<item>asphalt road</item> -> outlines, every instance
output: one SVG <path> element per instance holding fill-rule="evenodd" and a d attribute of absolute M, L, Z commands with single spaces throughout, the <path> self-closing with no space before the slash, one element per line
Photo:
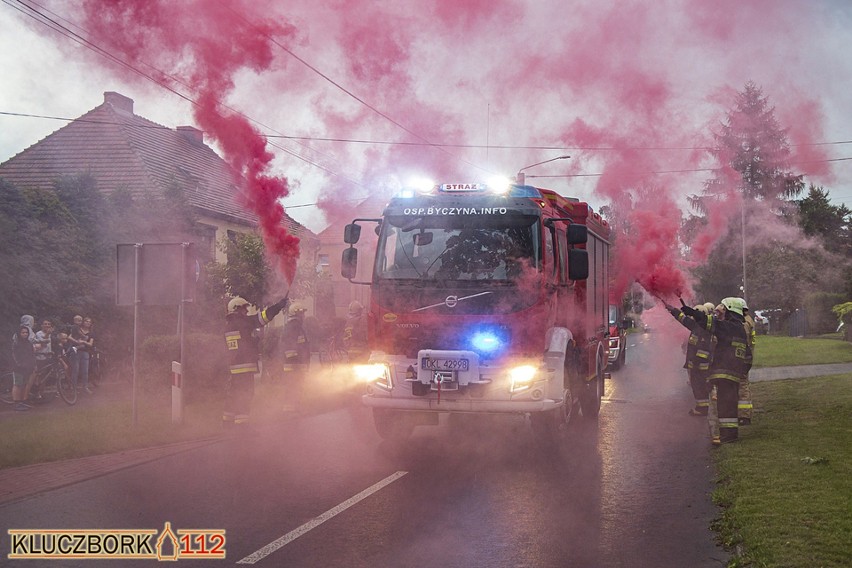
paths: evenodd
<path fill-rule="evenodd" d="M 724 566 L 729 555 L 716 545 L 709 525 L 718 512 L 709 499 L 712 486 L 711 450 L 703 420 L 686 415 L 691 405 L 678 340 L 653 333 L 631 336 L 626 366 L 613 374 L 598 423 L 578 422 L 559 451 L 545 451 L 536 444 L 528 425 L 520 418 L 447 421 L 436 427 L 422 427 L 401 447 L 383 442 L 375 435 L 367 409 L 356 407 L 260 426 L 254 431 L 0 506 L 0 565 L 26 565 L 26 561 L 8 559 L 11 541 L 6 529 L 146 529 L 162 531 L 167 521 L 174 531 L 190 529 L 225 530 L 226 559 L 194 560 L 182 557 L 177 566 L 230 566 L 240 562 L 263 566 L 565 567 L 626 566 L 683 567 Z M 50 566 L 92 566 L 93 560 L 51 561 Z M 122 560 L 119 566 L 152 566 L 156 560 Z"/>

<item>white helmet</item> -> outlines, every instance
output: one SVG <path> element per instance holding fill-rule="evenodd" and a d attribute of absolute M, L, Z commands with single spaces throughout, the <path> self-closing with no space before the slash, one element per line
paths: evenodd
<path fill-rule="evenodd" d="M 743 299 L 734 297 L 728 297 L 721 300 L 721 304 L 728 310 L 743 316 L 743 308 L 745 303 Z"/>
<path fill-rule="evenodd" d="M 247 308 L 250 304 L 248 301 L 241 297 L 238 296 L 233 298 L 228 302 L 227 311 L 228 315 L 236 313 L 237 309 L 244 306 Z"/>
<path fill-rule="evenodd" d="M 351 317 L 357 317 L 362 315 L 364 307 L 359 301 L 355 300 L 350 303 L 348 307 L 348 315 Z"/>

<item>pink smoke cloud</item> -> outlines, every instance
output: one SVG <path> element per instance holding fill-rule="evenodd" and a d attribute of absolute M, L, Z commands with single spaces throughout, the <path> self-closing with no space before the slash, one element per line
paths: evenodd
<path fill-rule="evenodd" d="M 311 141 L 304 143 L 328 156 L 332 169 L 357 183 L 313 171 L 310 186 L 322 187 L 321 203 L 329 219 L 341 220 L 352 197 L 385 193 L 387 178 L 402 178 L 411 171 L 450 181 L 482 179 L 487 173 L 514 173 L 520 167 L 567 151 L 574 157 L 527 173 L 602 174 L 590 181 L 592 205 L 631 203 L 625 220 L 642 233 L 619 241 L 619 280 L 637 279 L 664 295 L 689 284 L 680 264 L 676 226 L 687 210 L 685 196 L 701 194 L 705 180 L 718 175 L 725 192 L 737 188 L 734 171 L 702 172 L 717 165 L 705 151 L 743 84 L 750 79 L 763 87 L 792 143 L 795 169 L 830 181 L 826 148 L 812 144 L 823 139 L 824 116 L 815 95 L 795 87 L 800 53 L 814 26 L 810 7 L 790 0 L 641 2 L 465 1 L 434 0 L 407 4 L 322 0 L 294 5 L 266 2 L 137 2 L 117 1 L 87 2 L 85 26 L 134 61 L 146 59 L 203 95 L 205 109 L 195 111 L 200 126 L 218 141 L 230 163 L 244 175 L 253 176 L 259 197 L 250 207 L 273 210 L 266 227 L 277 224 L 276 197 L 287 195 L 294 185 L 272 173 L 269 149 L 248 124 L 241 125 L 223 107 L 231 93 L 238 93 L 248 115 L 273 118 L 278 129 L 319 137 L 414 142 L 424 145 L 374 145 Z M 694 243 L 692 262 L 710 253 L 734 207 L 720 202 L 708 210 L 708 227 Z M 369 108 L 302 65 L 268 40 L 271 35 L 373 107 Z M 581 178 L 541 183 L 571 197 Z M 571 147 L 564 152 L 496 147 L 537 145 Z M 491 148 L 429 147 L 423 140 L 463 146 L 489 143 Z M 248 77 L 253 90 L 242 93 L 239 80 Z M 292 255 L 293 243 L 280 247 L 283 255 Z M 638 190 L 651 187 L 651 196 Z"/>

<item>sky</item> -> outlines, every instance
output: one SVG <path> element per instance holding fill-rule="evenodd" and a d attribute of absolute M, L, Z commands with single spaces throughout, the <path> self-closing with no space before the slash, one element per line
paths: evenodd
<path fill-rule="evenodd" d="M 527 182 L 590 201 L 596 209 L 639 191 L 650 214 L 685 212 L 687 195 L 699 194 L 714 165 L 705 150 L 746 82 L 753 81 L 768 98 L 792 145 L 792 168 L 828 190 L 834 202 L 852 204 L 852 118 L 848 108 L 852 86 L 852 3 L 844 0 L 662 0 L 654 3 L 624 0 L 434 0 L 387 2 L 359 0 L 176 2 L 2 0 L 0 12 L 0 162 L 7 159 L 64 125 L 63 121 L 17 115 L 76 118 L 103 102 L 103 91 L 117 91 L 135 100 L 135 113 L 170 128 L 188 124 L 201 127 L 218 150 L 238 168 L 281 181 L 275 190 L 291 215 L 315 231 L 350 218 L 352 205 L 367 195 L 388 196 L 415 177 L 452 182 L 481 181 L 566 154 L 571 156 L 527 169 Z M 234 145 L 234 112 L 249 119 L 239 130 L 274 136 L 264 148 Z M 30 17 L 33 8 L 126 65 L 103 56 Z M 131 67 L 157 78 L 157 83 L 127 68 Z"/>

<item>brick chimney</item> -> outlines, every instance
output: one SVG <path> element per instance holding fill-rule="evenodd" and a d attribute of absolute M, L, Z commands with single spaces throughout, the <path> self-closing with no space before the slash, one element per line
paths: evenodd
<path fill-rule="evenodd" d="M 194 144 L 204 144 L 204 132 L 191 126 L 178 126 L 176 129 L 178 133 L 190 142 Z"/>
<path fill-rule="evenodd" d="M 104 93 L 104 102 L 109 104 L 117 111 L 129 115 L 133 115 L 134 100 L 130 98 L 115 92 L 108 91 Z"/>

